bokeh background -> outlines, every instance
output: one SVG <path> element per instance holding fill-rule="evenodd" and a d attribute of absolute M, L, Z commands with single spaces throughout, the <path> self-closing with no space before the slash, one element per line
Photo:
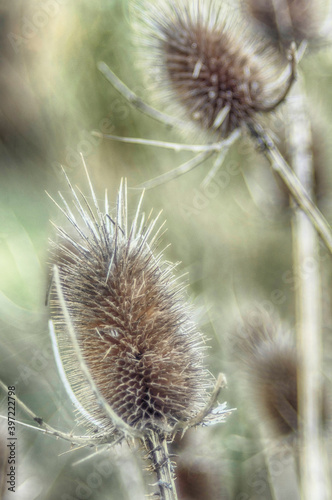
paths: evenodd
<path fill-rule="evenodd" d="M 58 210 L 44 192 L 56 197 L 58 191 L 69 193 L 59 165 L 64 166 L 73 183 L 87 193 L 87 183 L 78 153 L 83 152 L 98 198 L 103 199 L 105 187 L 114 202 L 121 177 L 127 177 L 129 186 L 133 187 L 186 161 L 191 154 L 101 140 L 90 135 L 91 130 L 109 130 L 118 135 L 170 141 L 199 142 L 199 137 L 190 138 L 186 129 L 182 135 L 132 109 L 97 70 L 97 62 L 103 59 L 125 83 L 146 101 L 158 106 L 145 86 L 144 62 L 139 65 L 128 0 L 43 0 L 0 0 L 0 368 L 0 378 L 8 385 L 16 386 L 17 395 L 40 417 L 63 431 L 85 432 L 75 427 L 73 410 L 57 374 L 47 327 L 48 311 L 45 302 L 48 279 L 48 239 L 54 234 L 49 220 L 62 221 Z M 164 241 L 172 245 L 167 250 L 167 259 L 180 262 L 179 271 L 188 273 L 188 292 L 197 309 L 197 317 L 208 338 L 207 365 L 215 377 L 221 371 L 227 375 L 228 386 L 220 398 L 238 409 L 221 426 L 188 432 L 183 440 L 173 444 L 178 457 L 179 492 L 181 500 L 267 500 L 274 498 L 272 483 L 285 484 L 286 471 L 293 468 L 287 442 L 268 445 L 260 440 L 261 415 L 244 391 L 240 372 L 230 356 L 229 342 L 243 316 L 258 306 L 268 312 L 279 313 L 289 331 L 294 330 L 294 275 L 302 270 L 292 268 L 291 212 L 287 196 L 247 136 L 230 151 L 222 168 L 207 189 L 199 186 L 211 166 L 208 161 L 196 170 L 146 193 L 144 207 L 146 211 L 162 209 L 168 228 Z M 155 481 L 154 476 L 142 471 L 141 452 L 125 446 L 106 451 L 76 466 L 74 462 L 90 455 L 94 450 L 70 450 L 68 443 L 17 425 L 18 459 L 17 493 L 3 498 L 50 500 L 139 500 L 144 498 L 144 486 Z M 312 50 L 301 64 L 307 90 L 314 131 L 318 203 L 327 218 L 332 222 L 331 183 L 332 56 L 329 44 L 323 48 Z M 324 360 L 322 371 L 331 386 L 332 335 L 331 324 L 331 262 L 322 244 L 320 262 L 323 279 L 323 326 Z M 290 472 L 283 499 L 294 498 L 295 473 Z M 282 109 L 271 119 L 276 130 L 282 128 L 284 116 Z M 130 211 L 134 212 L 140 192 L 129 190 Z M 6 402 L 1 393 L 2 415 L 6 415 Z M 18 411 L 18 419 L 31 424 L 25 415 Z M 267 455 L 273 466 L 266 466 Z"/>

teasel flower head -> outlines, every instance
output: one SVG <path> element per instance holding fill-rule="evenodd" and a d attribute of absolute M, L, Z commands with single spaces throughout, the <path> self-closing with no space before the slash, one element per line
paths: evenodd
<path fill-rule="evenodd" d="M 115 217 L 110 215 L 106 196 L 105 207 L 101 210 L 91 185 L 92 204 L 79 190 L 73 188 L 68 179 L 71 200 L 66 200 L 60 193 L 61 203 L 57 204 L 68 223 L 68 229 L 62 225 L 55 225 L 59 238 L 51 243 L 52 259 L 58 282 L 52 285 L 50 300 L 53 334 L 58 366 L 68 392 L 78 411 L 78 420 L 92 430 L 97 428 L 111 432 L 115 424 L 103 411 L 96 392 L 125 424 L 133 429 L 164 429 L 166 433 L 179 421 L 186 421 L 196 416 L 205 405 L 212 379 L 203 365 L 204 339 L 192 318 L 193 312 L 187 301 L 183 283 L 179 282 L 174 274 L 175 265 L 169 263 L 157 249 L 164 224 L 159 224 L 159 216 L 154 217 L 150 214 L 146 220 L 141 211 L 142 195 L 131 224 L 127 220 L 127 192 L 125 183 L 120 186 Z M 83 371 L 81 356 L 93 382 L 87 381 Z M 79 356 L 68 330 L 73 330 L 78 343 Z"/>
<path fill-rule="evenodd" d="M 245 20 L 240 17 L 240 11 L 235 13 L 217 0 L 161 0 L 154 2 L 147 0 L 141 2 L 137 0 L 135 4 L 139 37 L 137 43 L 142 45 L 142 57 L 145 72 L 149 62 L 151 63 L 148 74 L 155 88 L 161 95 L 164 101 L 191 123 L 198 125 L 200 129 L 220 137 L 226 137 L 235 129 L 244 124 L 249 124 L 259 119 L 262 113 L 273 110 L 284 98 L 289 88 L 292 78 L 289 71 L 283 71 L 281 59 L 277 52 L 266 49 L 247 27 Z"/>
<path fill-rule="evenodd" d="M 253 314 L 247 316 L 241 329 L 234 334 L 233 343 L 240 372 L 245 375 L 250 393 L 259 418 L 274 435 L 279 438 L 294 437 L 297 433 L 299 424 L 298 403 L 298 375 L 300 367 L 300 363 L 295 344 L 290 332 L 286 331 L 276 313 L 272 316 L 257 308 Z M 323 395 L 321 413 L 322 423 L 326 423 L 329 411 L 329 404 L 327 394 L 322 381 L 322 391 Z"/>
<path fill-rule="evenodd" d="M 305 40 L 307 41 L 316 42 L 323 38 L 325 13 L 327 6 L 327 2 L 320 0 L 243 0 L 245 10 L 256 22 L 258 26 L 264 30 L 265 34 L 281 44 L 281 46 L 287 46 L 290 42 L 294 41 L 298 44 Z"/>

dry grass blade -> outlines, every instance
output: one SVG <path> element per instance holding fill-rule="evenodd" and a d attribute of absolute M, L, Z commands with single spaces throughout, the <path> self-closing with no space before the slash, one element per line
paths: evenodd
<path fill-rule="evenodd" d="M 126 86 L 114 73 L 107 65 L 105 62 L 99 62 L 97 66 L 99 70 L 104 76 L 119 93 L 124 96 L 127 101 L 134 107 L 146 115 L 161 123 L 162 123 L 170 127 L 182 127 L 186 125 L 186 122 L 174 118 L 157 110 L 151 106 L 147 104 Z"/>
<path fill-rule="evenodd" d="M 101 433 L 94 435 L 76 435 L 65 433 L 54 428 L 48 424 L 40 417 L 38 417 L 16 394 L 15 400 L 18 407 L 33 421 L 37 423 L 40 427 L 33 426 L 25 423 L 16 421 L 21 425 L 55 437 L 60 438 L 73 444 L 82 445 L 84 446 L 95 445 L 112 442 L 114 438 L 113 434 L 109 433 Z M 7 387 L 0 379 L 0 388 L 7 394 Z"/>

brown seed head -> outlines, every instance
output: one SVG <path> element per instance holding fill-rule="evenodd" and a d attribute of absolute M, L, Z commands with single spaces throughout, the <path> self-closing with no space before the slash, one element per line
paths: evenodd
<path fill-rule="evenodd" d="M 165 103 L 173 102 L 178 109 L 181 104 L 183 114 L 193 122 L 199 124 L 203 130 L 216 132 L 219 137 L 225 137 L 242 124 L 252 122 L 259 112 L 268 111 L 275 106 L 285 81 L 276 82 L 276 72 L 280 71 L 275 55 L 263 51 L 262 46 L 250 36 L 243 19 L 237 20 L 234 15 L 215 0 L 202 1 L 198 0 L 166 0 L 155 2 L 147 0 L 139 11 L 141 22 L 141 38 L 145 39 L 144 66 L 149 57 L 152 63 L 150 73 L 155 75 L 155 85 L 159 91 L 163 89 Z"/>
<path fill-rule="evenodd" d="M 192 311 L 186 300 L 183 284 L 177 282 L 173 273 L 175 266 L 166 261 L 156 250 L 160 228 L 155 230 L 158 217 L 145 219 L 140 213 L 140 203 L 131 226 L 127 222 L 126 189 L 120 187 L 116 219 L 109 217 L 107 201 L 104 211 L 100 211 L 94 196 L 96 206 L 92 208 L 84 195 L 78 196 L 70 185 L 74 204 L 73 210 L 65 201 L 62 210 L 72 227 L 72 234 L 57 226 L 58 240 L 52 243 L 52 254 L 59 271 L 61 288 L 82 353 L 94 381 L 102 396 L 121 419 L 134 428 L 173 426 L 177 420 L 186 420 L 195 415 L 205 404 L 207 395 L 206 388 L 210 380 L 207 372 L 203 367 L 203 338 L 192 319 Z M 54 288 L 51 294 L 51 311 L 59 346 L 59 352 L 69 386 L 69 392 L 81 415 L 81 420 L 105 429 L 112 429 L 112 425 L 101 410 L 95 396 L 83 376 L 68 335 L 68 325 Z"/>
<path fill-rule="evenodd" d="M 237 362 L 247 379 L 254 402 L 263 420 L 277 436 L 284 437 L 295 434 L 298 429 L 298 382 L 299 360 L 297 355 L 295 343 L 289 331 L 285 332 L 276 314 L 272 317 L 265 312 L 258 309 L 245 318 L 243 328 L 235 334 L 234 343 L 234 352 L 237 356 Z M 328 400 L 326 390 L 322 383 L 323 396 L 321 414 L 322 422 L 326 422 L 328 415 Z"/>
<path fill-rule="evenodd" d="M 263 415 L 263 421 L 268 423 L 274 432 L 279 435 L 284 436 L 297 430 L 298 424 L 297 374 L 298 362 L 295 347 L 290 337 L 282 333 L 276 319 L 272 320 L 268 315 L 258 313 L 253 316 L 246 318 L 242 332 L 236 337 L 236 350 L 240 366 L 247 375 L 251 390 L 254 396 L 254 401 Z"/>

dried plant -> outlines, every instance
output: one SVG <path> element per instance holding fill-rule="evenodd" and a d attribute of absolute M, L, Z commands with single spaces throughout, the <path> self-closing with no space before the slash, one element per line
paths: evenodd
<path fill-rule="evenodd" d="M 280 439 L 287 437 L 296 438 L 299 429 L 298 384 L 298 375 L 300 371 L 300 360 L 297 351 L 295 339 L 286 325 L 282 324 L 276 313 L 272 317 L 264 311 L 259 309 L 253 309 L 251 313 L 244 317 L 243 324 L 237 328 L 230 340 L 234 359 L 236 359 L 240 374 L 246 381 L 246 385 L 250 392 L 258 420 L 276 437 Z M 325 388 L 320 413 L 322 423 L 327 423 L 329 412 L 329 403 Z M 324 385 L 321 380 L 321 391 Z"/>
<path fill-rule="evenodd" d="M 100 209 L 90 181 L 92 207 L 82 192 L 77 193 L 66 176 L 73 200 L 67 202 L 61 194 L 62 206 L 56 204 L 69 223 L 68 230 L 62 225 L 55 225 L 59 238 L 52 242 L 53 283 L 50 290 L 50 306 L 52 318 L 50 330 L 57 364 L 62 381 L 77 411 L 77 420 L 89 431 L 86 436 L 66 436 L 47 426 L 18 400 L 24 410 L 49 433 L 55 434 L 77 444 L 117 443 L 124 439 L 138 439 L 146 448 L 153 470 L 157 472 L 160 498 L 176 498 L 172 466 L 166 446 L 178 431 L 184 432 L 189 427 L 201 424 L 206 425 L 222 421 L 227 412 L 223 405 L 213 410 L 223 380 L 220 376 L 211 397 L 208 392 L 214 380 L 203 364 L 205 340 L 192 318 L 192 310 L 186 298 L 183 285 L 174 275 L 175 265 L 169 263 L 157 249 L 164 224 L 157 227 L 159 215 L 153 218 L 151 212 L 147 220 L 141 210 L 142 194 L 131 226 L 127 220 L 127 185 L 121 185 L 118 196 L 116 218 L 109 216 L 107 195 L 104 210 Z"/>
<path fill-rule="evenodd" d="M 135 4 L 143 23 L 147 48 L 145 65 L 152 61 L 150 72 L 156 71 L 158 91 L 166 85 L 168 102 L 183 110 L 180 118 L 172 118 L 146 104 L 120 81 L 104 62 L 97 65 L 109 82 L 132 104 L 144 113 L 166 124 L 184 128 L 189 123 L 197 122 L 203 131 L 219 135 L 219 141 L 212 144 L 190 145 L 132 138 L 127 138 L 95 132 L 94 135 L 133 144 L 143 144 L 177 150 L 188 150 L 200 154 L 173 170 L 144 183 L 141 187 L 150 188 L 157 186 L 193 169 L 212 156 L 216 155 L 215 163 L 202 184 L 205 188 L 220 168 L 230 147 L 238 140 L 244 127 L 281 178 L 291 195 L 305 213 L 332 254 L 332 233 L 331 228 L 275 145 L 270 135 L 262 125 L 262 113 L 271 112 L 284 101 L 295 79 L 298 54 L 294 42 L 288 51 L 289 65 L 277 78 L 276 62 L 278 53 L 266 60 L 268 53 L 248 30 L 248 36 L 237 35 L 238 28 L 232 21 L 232 13 L 218 5 L 215 0 L 208 0 L 202 3 L 197 0 L 193 3 L 186 1 L 162 0 L 155 5 L 148 1 Z"/>
<path fill-rule="evenodd" d="M 306 116 L 300 99 L 292 110 L 291 124 L 287 132 L 291 139 L 290 148 L 293 152 L 291 158 L 295 174 L 276 147 L 263 119 L 263 113 L 274 111 L 286 98 L 296 78 L 297 65 L 303 54 L 309 38 L 318 38 L 317 18 L 301 3 L 278 3 L 281 9 L 272 11 L 275 16 L 275 31 L 282 39 L 290 64 L 278 75 L 278 52 L 274 46 L 274 53 L 267 49 L 268 41 L 264 40 L 260 43 L 250 30 L 240 33 L 230 11 L 214 1 L 196 2 L 166 0 L 156 3 L 148 1 L 139 2 L 138 12 L 143 26 L 141 33 L 145 39 L 145 52 L 144 69 L 148 64 L 158 91 L 163 90 L 165 103 L 172 103 L 177 109 L 177 121 L 197 124 L 202 132 L 219 140 L 209 148 L 191 149 L 200 152 L 198 156 L 175 170 L 145 183 L 145 187 L 153 187 L 188 171 L 216 152 L 218 159 L 202 185 L 206 186 L 223 162 L 228 148 L 238 139 L 240 130 L 246 129 L 284 182 L 293 198 L 296 214 L 294 221 L 295 265 L 302 261 L 307 250 L 306 258 L 317 259 L 316 230 L 332 253 L 332 235 L 331 228 L 317 208 L 312 196 L 312 168 L 307 153 L 310 149 L 310 138 L 304 137 Z M 314 361 L 317 370 L 319 363 L 319 278 L 318 273 L 308 281 L 309 286 L 305 287 L 301 275 L 297 281 L 300 290 L 297 294 L 298 308 L 298 338 L 305 339 L 313 347 L 311 357 L 309 346 L 300 353 L 309 355 L 297 369 L 297 362 L 282 352 L 279 356 L 279 361 L 284 358 L 286 378 L 293 379 L 297 388 L 297 378 L 293 376 L 299 368 L 304 378 L 309 381 L 309 360 Z M 316 375 L 299 396 L 300 413 L 306 431 L 304 450 L 309 450 L 310 445 L 315 446 L 314 459 L 309 456 L 301 475 L 302 486 L 305 482 L 306 470 L 310 470 L 311 479 L 306 484 L 312 483 L 315 468 L 314 462 L 320 463 L 320 437 L 318 432 L 311 433 L 310 429 L 319 427 L 316 413 L 308 411 L 319 398 L 311 397 L 317 384 Z M 104 64 L 98 66 L 113 85 L 140 109 L 154 117 L 159 115 L 154 109 L 143 104 L 109 70 Z M 285 422 L 278 427 L 283 430 L 297 427 L 284 408 L 278 408 Z M 308 497 L 319 498 L 327 483 L 323 472 L 319 481 L 324 486 L 308 490 Z M 120 140 L 163 147 L 161 141 L 147 141 L 130 138 Z M 291 390 L 282 396 L 288 406 L 295 404 Z M 164 144 L 167 148 L 180 149 L 181 145 Z M 308 229 L 308 216 L 315 229 Z M 302 402 L 310 396 L 311 404 Z M 271 418 L 273 411 L 267 406 Z M 314 301 L 309 300 L 313 291 Z M 108 136 L 112 139 L 120 139 L 115 136 Z M 164 123 L 171 123 L 168 117 Z"/>
<path fill-rule="evenodd" d="M 192 313 L 184 297 L 184 284 L 177 281 L 173 273 L 175 266 L 167 262 L 156 249 L 163 224 L 154 231 L 159 217 L 142 220 L 139 206 L 132 225 L 127 225 L 126 188 L 120 187 L 116 220 L 111 219 L 106 208 L 104 213 L 96 206 L 96 216 L 84 196 L 83 201 L 87 206 L 78 205 L 79 215 L 82 220 L 81 225 L 67 208 L 65 214 L 75 229 L 77 234 L 72 236 L 61 227 L 57 227 L 59 239 L 51 244 L 54 261 L 59 271 L 59 281 L 75 333 L 78 337 L 82 355 L 101 394 L 118 415 L 129 425 L 138 429 L 152 428 L 169 430 L 180 420 L 189 420 L 205 407 L 207 395 L 206 390 L 212 381 L 203 366 L 204 339 L 191 319 Z M 66 318 L 54 286 L 50 298 L 51 313 L 59 346 L 59 350 L 70 385 L 75 388 L 75 395 L 94 423 L 98 422 L 101 427 L 109 429 L 110 423 L 102 412 L 84 380 L 66 329 Z M 77 199 L 74 189 L 73 196 Z"/>
<path fill-rule="evenodd" d="M 325 36 L 326 28 L 321 15 L 327 1 L 308 2 L 301 0 L 243 0 L 246 20 L 237 3 L 210 0 L 133 0 L 143 69 L 155 95 L 174 115 L 168 115 L 147 104 L 124 84 L 103 62 L 98 64 L 99 69 L 124 98 L 140 111 L 170 128 L 175 127 L 190 139 L 191 144 L 165 142 L 101 134 L 102 128 L 94 134 L 127 143 L 142 144 L 198 154 L 177 168 L 144 183 L 145 188 L 157 186 L 189 171 L 211 157 L 215 163 L 202 184 L 204 190 L 223 163 L 229 149 L 245 134 L 281 177 L 293 200 L 293 266 L 290 280 L 277 276 L 287 289 L 287 308 L 296 300 L 297 347 L 278 317 L 257 312 L 254 323 L 245 317 L 243 330 L 233 337 L 239 372 L 248 389 L 250 414 L 269 431 L 263 437 L 274 435 L 273 443 L 296 442 L 300 457 L 299 471 L 293 466 L 293 484 L 302 483 L 303 498 L 317 500 L 330 499 L 322 436 L 331 411 L 321 376 L 321 293 L 319 264 L 325 263 L 318 252 L 317 231 L 332 254 L 332 234 L 330 226 L 316 207 L 310 153 L 312 144 L 305 92 L 298 69 L 308 41 L 314 46 Z M 83 436 L 58 431 L 33 412 L 17 396 L 16 403 L 28 416 L 33 425 L 22 424 L 80 447 L 112 446 L 123 441 L 139 445 L 157 478 L 155 496 L 169 500 L 176 500 L 175 472 L 168 447 L 177 435 L 179 439 L 189 427 L 212 425 L 223 421 L 231 411 L 216 403 L 224 380 L 220 375 L 212 392 L 213 378 L 204 365 L 205 339 L 193 319 L 193 310 L 187 299 L 184 285 L 176 277 L 176 266 L 168 262 L 159 248 L 164 226 L 151 212 L 146 219 L 142 211 L 143 194 L 131 221 L 128 221 L 126 182 L 120 185 L 115 214 L 110 213 L 107 192 L 103 205 L 98 200 L 86 171 L 91 192 L 84 194 L 67 179 L 70 193 L 56 202 L 62 221 L 55 224 L 57 235 L 51 243 L 51 283 L 48 296 L 52 320 L 49 326 L 57 366 L 63 385 L 76 409 L 77 423 L 84 429 Z M 181 495 L 198 498 L 229 496 L 221 485 L 213 482 L 222 474 L 228 475 L 230 469 L 221 467 L 220 447 L 241 457 L 236 464 L 241 469 L 247 440 L 235 432 L 228 443 L 216 436 L 215 447 L 206 442 L 207 453 L 193 459 L 198 441 L 190 444 L 177 461 Z M 289 151 L 278 150 L 268 122 L 282 103 L 285 110 L 282 127 Z M 277 488 L 283 481 L 266 461 L 272 497 L 278 500 L 286 498 Z M 224 244 L 219 231 L 212 227 L 207 245 Z M 123 458 L 123 484 L 130 476 L 130 460 Z M 244 240 L 234 238 L 231 232 L 230 254 Z M 262 483 L 250 475 L 257 496 Z M 270 296 L 273 306 L 278 305 L 279 289 Z M 223 329 L 228 320 L 227 313 L 219 319 Z M 280 253 L 288 245 L 278 239 Z M 136 493 L 134 485 L 127 494 L 134 498 Z M 308 262 L 312 265 L 308 273 L 302 272 Z M 240 279 L 241 287 L 246 287 L 246 280 Z M 257 246 L 257 259 L 263 253 Z M 269 456 L 272 446 L 263 451 Z M 6 393 L 6 387 L 0 380 L 0 386 Z M 235 200 L 243 208 L 240 197 Z M 220 211 L 223 217 L 225 204 Z"/>
<path fill-rule="evenodd" d="M 182 108 L 181 119 L 188 118 L 199 125 L 203 130 L 213 132 L 219 138 L 226 137 L 234 130 L 242 125 L 249 125 L 259 120 L 259 113 L 265 113 L 273 110 L 282 102 L 287 94 L 293 80 L 293 75 L 282 71 L 281 62 L 276 52 L 265 49 L 258 37 L 254 38 L 245 23 L 244 19 L 239 20 L 229 8 L 214 0 L 204 2 L 183 0 L 179 1 L 168 0 L 155 2 L 145 1 L 138 11 L 141 19 L 140 43 L 144 48 L 144 71 L 150 65 L 149 75 L 153 74 L 153 83 L 158 92 L 163 91 L 165 104 L 176 104 L 177 109 Z"/>

